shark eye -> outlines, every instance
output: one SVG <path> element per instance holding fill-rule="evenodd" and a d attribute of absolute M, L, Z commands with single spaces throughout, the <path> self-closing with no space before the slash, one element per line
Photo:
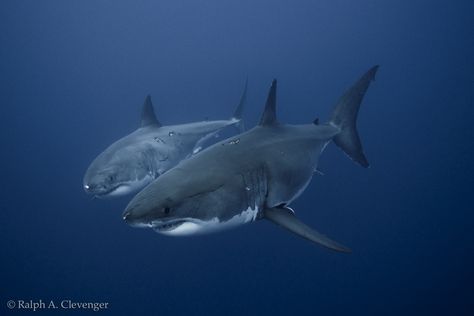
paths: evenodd
<path fill-rule="evenodd" d="M 165 214 L 169 214 L 170 212 L 170 208 L 169 207 L 165 207 L 163 210 L 163 211 Z"/>

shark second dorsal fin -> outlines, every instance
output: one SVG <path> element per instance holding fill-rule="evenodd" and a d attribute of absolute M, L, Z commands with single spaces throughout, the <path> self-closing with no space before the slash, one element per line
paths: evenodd
<path fill-rule="evenodd" d="M 150 95 L 147 95 L 143 105 L 141 117 L 141 127 L 149 126 L 162 127 L 161 123 L 157 120 L 156 115 L 155 115 Z"/>
<path fill-rule="evenodd" d="M 275 208 L 264 209 L 264 217 L 274 223 L 306 239 L 329 249 L 334 250 L 340 252 L 350 253 L 352 251 L 350 249 L 330 239 L 324 235 L 311 228 L 305 224 L 296 217 L 291 209 L 287 207 L 273 207 Z"/>
<path fill-rule="evenodd" d="M 272 82 L 268 95 L 265 106 L 259 125 L 264 126 L 268 126 L 277 125 L 278 123 L 276 116 L 276 95 L 277 81 L 275 78 Z"/>

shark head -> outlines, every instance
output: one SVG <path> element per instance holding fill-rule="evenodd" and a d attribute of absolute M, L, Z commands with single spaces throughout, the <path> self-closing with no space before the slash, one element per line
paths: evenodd
<path fill-rule="evenodd" d="M 128 194 L 137 191 L 153 180 L 153 179 L 160 171 L 159 167 L 150 168 L 156 159 L 158 161 L 166 160 L 166 153 L 154 150 L 150 144 L 155 141 L 152 136 L 144 141 L 141 137 L 146 131 L 158 129 L 162 125 L 156 118 L 150 96 L 148 95 L 145 100 L 142 110 L 140 128 L 134 132 L 120 139 L 111 145 L 95 158 L 87 170 L 83 180 L 83 188 L 87 193 L 99 198 L 119 196 Z"/>
<path fill-rule="evenodd" d="M 204 225 L 204 221 L 192 217 L 193 212 L 192 208 L 185 209 L 195 202 L 182 203 L 186 198 L 179 190 L 171 186 L 164 186 L 158 182 L 158 185 L 154 185 L 154 190 L 152 191 L 145 189 L 140 192 L 129 204 L 123 214 L 124 221 L 133 227 L 146 227 L 153 228 L 156 232 L 168 235 L 189 235 L 200 231 Z"/>
<path fill-rule="evenodd" d="M 111 158 L 104 155 L 96 158 L 87 171 L 83 180 L 83 187 L 85 192 L 96 197 L 103 198 L 125 195 L 137 191 L 153 180 L 153 178 L 144 167 L 139 164 L 133 159 L 120 158 L 120 154 Z"/>
<path fill-rule="evenodd" d="M 188 168 L 180 168 L 179 166 L 165 173 L 141 191 L 130 201 L 123 214 L 124 221 L 133 227 L 149 227 L 159 233 L 171 236 L 182 236 L 214 232 L 251 221 L 255 220 L 259 209 L 258 207 L 247 208 L 245 196 L 246 192 L 240 176 L 224 176 L 209 182 L 208 169 L 196 170 L 191 175 Z"/>
<path fill-rule="evenodd" d="M 133 227 L 148 227 L 152 228 L 159 233 L 171 235 L 186 235 L 194 233 L 199 230 L 201 221 L 192 217 L 193 208 L 189 206 L 194 202 L 188 200 L 185 204 L 186 195 L 180 187 L 160 179 L 153 183 L 153 191 L 145 188 L 131 200 L 123 214 L 124 221 Z"/>
<path fill-rule="evenodd" d="M 127 208 L 123 215 L 123 219 L 132 227 L 144 227 L 151 228 L 161 234 L 172 236 L 183 236 L 209 232 L 213 224 L 217 224 L 218 220 L 214 219 L 207 221 L 196 218 L 178 215 L 181 213 L 179 206 L 166 206 L 170 204 L 164 203 L 163 205 L 157 206 L 151 210 L 145 211 L 137 205 Z"/>

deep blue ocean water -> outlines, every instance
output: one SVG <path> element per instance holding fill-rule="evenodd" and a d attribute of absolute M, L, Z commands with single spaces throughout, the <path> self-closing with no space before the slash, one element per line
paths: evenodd
<path fill-rule="evenodd" d="M 472 159 L 474 151 L 474 2 L 470 1 L 214 1 L 3 1 L 0 5 L 0 122 L 1 126 L 0 277 L 0 315 L 31 314 L 29 310 L 8 310 L 7 300 L 109 302 L 109 307 L 97 314 L 130 315 L 474 315 L 474 188 Z M 248 103 L 244 113 L 247 128 L 257 123 L 272 78 L 279 79 L 278 115 L 281 122 L 307 123 L 319 116 L 323 121 L 342 92 L 375 63 L 381 66 L 375 82 L 371 85 L 362 106 L 358 126 L 371 169 L 361 169 L 331 144 L 322 156 L 319 167 L 326 175 L 315 177 L 302 196 L 292 204 L 300 219 L 354 250 L 350 255 L 331 252 L 290 234 L 269 223 L 262 221 L 218 234 L 186 238 L 169 238 L 148 230 L 130 228 L 120 217 L 130 197 L 111 200 L 93 200 L 82 191 L 82 177 L 89 163 L 104 147 L 138 127 L 140 107 L 146 94 L 151 93 L 158 117 L 165 125 L 229 117 L 237 103 L 246 75 L 249 79 Z M 72 311 L 42 310 L 43 315 Z"/>

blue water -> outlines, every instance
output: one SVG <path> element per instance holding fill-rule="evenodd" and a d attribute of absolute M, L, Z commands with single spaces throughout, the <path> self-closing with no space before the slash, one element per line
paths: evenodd
<path fill-rule="evenodd" d="M 474 150 L 474 1 L 413 1 L 214 1 L 3 1 L 0 7 L 0 122 L 1 126 L 0 279 L 1 315 L 15 315 L 22 310 L 7 310 L 7 300 L 61 300 L 109 302 L 109 307 L 97 314 L 128 315 L 463 315 L 474 314 L 473 156 Z M 374 63 L 382 66 L 362 105 L 358 125 L 371 168 L 363 170 L 331 144 L 321 158 L 320 168 L 326 175 L 315 177 L 302 196 L 291 205 L 304 221 L 354 250 L 350 255 L 329 252 L 263 221 L 218 234 L 189 238 L 171 238 L 125 225 L 120 216 L 129 199 L 92 200 L 82 191 L 82 177 L 90 161 L 111 142 L 137 128 L 141 103 L 148 92 L 152 95 L 159 121 L 168 124 L 229 117 L 238 100 L 246 75 L 249 79 L 248 103 L 244 114 L 248 128 L 257 122 L 272 78 L 279 78 L 278 115 L 281 122 L 308 123 L 318 116 L 323 120 L 342 92 Z M 42 310 L 43 314 L 57 314 L 61 311 Z"/>

